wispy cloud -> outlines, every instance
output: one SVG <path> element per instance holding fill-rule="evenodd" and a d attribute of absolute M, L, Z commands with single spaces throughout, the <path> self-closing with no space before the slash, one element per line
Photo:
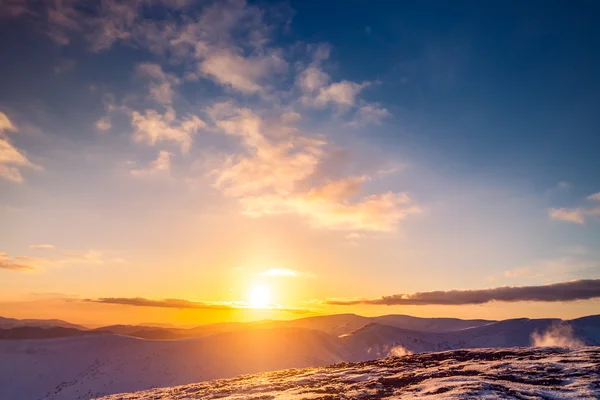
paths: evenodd
<path fill-rule="evenodd" d="M 580 224 L 584 224 L 584 214 L 583 210 L 578 208 L 574 209 L 558 208 L 552 208 L 547 211 L 549 215 L 552 219 Z"/>
<path fill-rule="evenodd" d="M 193 301 L 181 299 L 151 299 L 139 297 L 129 298 L 117 298 L 111 297 L 109 298 L 85 299 L 84 302 L 121 305 L 126 306 L 151 307 L 181 309 L 212 310 L 236 310 L 252 308 L 247 304 L 243 302 L 213 302 Z M 268 311 L 294 313 L 303 314 L 313 312 L 307 309 L 286 308 L 278 306 L 272 306 L 259 309 L 262 311 Z"/>
<path fill-rule="evenodd" d="M 10 270 L 17 271 L 32 271 L 38 269 L 43 264 L 47 263 L 48 260 L 43 259 L 24 256 L 20 256 L 13 258 L 9 258 L 7 253 L 3 252 L 0 252 L 0 269 Z"/>
<path fill-rule="evenodd" d="M 504 287 L 476 290 L 462 290 L 419 292 L 408 294 L 398 294 L 372 299 L 328 299 L 324 303 L 330 305 L 340 305 L 345 306 L 362 304 L 367 305 L 464 305 L 483 304 L 494 301 L 509 302 L 529 301 L 536 302 L 559 302 L 591 299 L 600 297 L 600 279 L 589 279 L 538 286 L 510 287 Z"/>
<path fill-rule="evenodd" d="M 45 250 L 51 249 L 55 249 L 55 246 L 50 244 L 33 244 L 28 246 L 30 247 L 28 248 L 35 249 L 47 249 Z"/>
<path fill-rule="evenodd" d="M 245 154 L 226 158 L 211 172 L 215 179 L 215 184 L 225 195 L 237 198 L 243 207 L 243 213 L 253 217 L 282 214 L 296 214 L 306 218 L 312 226 L 322 228 L 365 231 L 393 231 L 399 221 L 412 214 L 419 213 L 420 209 L 407 193 L 392 193 L 372 194 L 357 198 L 369 176 L 353 176 L 342 178 L 329 178 L 318 173 L 320 165 L 328 159 L 327 143 L 324 139 L 312 137 L 296 129 L 290 129 L 274 121 L 265 120 L 249 109 L 220 104 L 217 110 L 211 109 L 209 114 L 216 118 L 214 122 L 217 129 L 224 133 L 238 138 L 246 150 Z M 284 137 L 280 132 L 288 132 Z"/>
<path fill-rule="evenodd" d="M 262 91 L 261 80 L 272 75 L 274 73 L 283 72 L 287 67 L 287 63 L 279 55 L 275 53 L 267 55 L 244 57 L 229 50 L 224 49 L 219 51 L 208 52 L 205 59 L 199 64 L 199 71 L 204 75 L 214 80 L 218 83 L 227 86 L 245 93 L 256 93 Z"/>
<path fill-rule="evenodd" d="M 548 211 L 549 215 L 552 219 L 581 224 L 585 224 L 586 217 L 593 216 L 591 217 L 600 216 L 600 207 L 586 205 L 581 207 L 566 209 L 568 208 L 550 208 Z M 594 193 L 594 194 L 587 196 L 586 199 L 594 202 L 596 201 L 600 201 L 600 193 Z"/>
<path fill-rule="evenodd" d="M 137 64 L 133 74 L 146 82 L 150 97 L 156 104 L 156 108 L 140 107 L 123 101 L 121 106 L 109 105 L 107 112 L 123 112 L 130 118 L 133 142 L 158 146 L 176 145 L 188 156 L 198 133 L 228 135 L 227 143 L 236 142 L 235 150 L 211 151 L 203 156 L 208 159 L 213 186 L 225 196 L 237 199 L 243 214 L 254 218 L 272 215 L 292 214 L 302 217 L 311 227 L 361 232 L 367 231 L 394 232 L 400 221 L 422 210 L 409 194 L 401 191 L 369 192 L 367 183 L 379 175 L 354 171 L 350 174 L 326 173 L 335 146 L 325 133 L 313 133 L 300 126 L 307 113 L 326 110 L 341 127 L 348 125 L 378 124 L 390 115 L 389 111 L 378 103 L 369 103 L 361 97 L 361 92 L 376 82 L 356 82 L 332 77 L 326 72 L 330 51 L 327 44 L 296 44 L 293 51 L 276 46 L 273 33 L 285 28 L 286 16 L 279 8 L 271 16 L 270 6 L 259 7 L 243 0 L 208 2 L 201 7 L 188 8 L 185 2 L 162 0 L 152 4 L 107 0 L 91 13 L 70 2 L 44 5 L 51 16 L 47 21 L 37 21 L 42 13 L 37 8 L 21 18 L 36 20 L 54 40 L 62 45 L 68 44 L 73 36 L 83 36 L 93 52 L 106 50 L 116 43 L 143 48 L 156 56 L 153 61 Z M 208 123 L 192 112 L 179 112 L 175 87 L 201 78 L 217 85 L 229 99 L 202 110 L 212 119 Z M 146 167 L 130 171 L 135 177 L 168 171 L 175 155 L 162 149 L 157 158 Z M 160 24 L 148 18 L 149 10 L 158 7 L 178 10 Z M 108 115 L 95 123 L 98 130 L 107 131 L 113 127 Z M 251 107 L 237 107 L 249 95 L 260 95 Z M 33 5 L 24 0 L 27 8 Z"/>
<path fill-rule="evenodd" d="M 0 112 L 0 177 L 13 182 L 18 183 L 24 182 L 21 173 L 20 168 L 42 169 L 39 166 L 29 161 L 29 160 L 23 153 L 23 152 L 13 145 L 5 133 L 9 131 L 16 132 L 17 128 L 4 113 Z"/>
<path fill-rule="evenodd" d="M 593 194 L 587 197 L 588 200 L 599 201 L 600 201 L 600 192 Z"/>
<path fill-rule="evenodd" d="M 139 76 L 146 78 L 150 80 L 149 87 L 150 96 L 158 103 L 168 105 L 172 103 L 175 95 L 173 87 L 180 84 L 181 80 L 176 75 L 164 72 L 161 66 L 155 63 L 141 63 L 136 67 L 136 71 Z"/>

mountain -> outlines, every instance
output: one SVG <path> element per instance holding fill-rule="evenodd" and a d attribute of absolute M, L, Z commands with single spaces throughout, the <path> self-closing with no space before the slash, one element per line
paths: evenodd
<path fill-rule="evenodd" d="M 242 332 L 224 332 L 191 339 L 154 341 L 110 334 L 100 334 L 45 340 L 0 340 L 0 399 L 84 399 L 112 393 L 175 385 L 258 372 L 333 364 L 350 359 L 350 355 L 337 338 L 322 332 L 299 328 L 254 329 Z"/>
<path fill-rule="evenodd" d="M 455 318 L 422 318 L 405 315 L 393 314 L 370 318 L 373 322 L 405 329 L 414 330 L 424 332 L 449 332 L 469 328 L 481 326 L 496 322 L 495 320 L 484 320 L 480 319 L 466 320 Z"/>
<path fill-rule="evenodd" d="M 600 345 L 600 316 L 592 316 L 569 321 L 563 321 L 559 319 L 529 319 L 525 318 L 508 320 L 490 323 L 485 325 L 449 332 L 423 332 L 405 329 L 376 323 L 372 323 L 341 337 L 342 341 L 352 354 L 359 360 L 368 360 L 396 354 L 427 352 L 469 348 L 487 348 L 520 347 L 531 346 L 537 340 L 541 341 L 540 345 L 567 345 L 571 344 L 586 345 Z"/>
<path fill-rule="evenodd" d="M 303 318 L 292 321 L 264 321 L 249 323 L 227 323 L 207 325 L 189 329 L 131 325 L 115 325 L 92 330 L 56 327 L 22 327 L 0 330 L 0 354 L 0 399 L 86 399 L 106 394 L 185 384 L 207 380 L 288 368 L 319 366 L 342 362 L 368 361 L 389 356 L 473 348 L 495 348 L 533 346 L 579 347 L 585 345 L 600 345 L 600 315 L 565 321 L 558 319 L 516 319 L 501 321 L 426 320 L 403 316 L 389 316 L 370 318 L 349 314 Z M 381 323 L 376 320 L 399 324 L 401 328 Z M 407 329 L 401 326 L 419 327 L 425 330 Z"/>
<path fill-rule="evenodd" d="M 87 331 L 82 331 L 78 329 L 71 328 L 53 327 L 19 326 L 21 327 L 17 327 L 6 329 L 0 329 L 0 340 L 12 340 L 19 339 L 17 340 L 30 339 L 45 339 L 60 338 L 89 335 L 94 333 L 93 332 Z"/>
<path fill-rule="evenodd" d="M 87 328 L 81 325 L 74 324 L 58 319 L 19 319 L 0 317 L 0 329 L 5 329 L 28 326 L 31 327 L 57 327 L 70 328 L 82 330 L 86 330 Z"/>
<path fill-rule="evenodd" d="M 105 397 L 99 400 L 127 400 L 160 399 L 164 400 L 233 399 L 410 399 L 421 398 L 456 399 L 597 399 L 600 391 L 600 348 L 584 348 L 576 350 L 549 348 L 528 349 L 524 348 L 490 350 L 454 351 L 387 358 L 368 362 L 332 365 L 327 367 L 273 372 L 235 378 Z"/>
<path fill-rule="evenodd" d="M 259 322 L 260 326 L 285 327 L 294 327 L 318 330 L 334 336 L 339 336 L 345 334 L 361 327 L 371 322 L 371 318 L 361 316 L 354 314 L 338 314 L 334 315 L 315 316 L 286 321 L 269 321 L 263 324 Z"/>

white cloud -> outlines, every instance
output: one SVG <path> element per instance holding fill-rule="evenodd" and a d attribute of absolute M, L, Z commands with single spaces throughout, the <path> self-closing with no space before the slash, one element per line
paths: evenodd
<path fill-rule="evenodd" d="M 178 120 L 175 112 L 172 108 L 168 108 L 165 113 L 161 114 L 154 110 L 146 110 L 143 114 L 134 110 L 131 114 L 131 122 L 134 130 L 133 135 L 133 140 L 137 142 L 143 142 L 154 145 L 160 142 L 173 142 L 179 145 L 183 152 L 187 152 L 190 148 L 194 135 L 198 130 L 206 127 L 206 123 L 194 115 Z"/>
<path fill-rule="evenodd" d="M 600 192 L 593 194 L 587 197 L 587 199 L 596 201 L 600 201 Z"/>
<path fill-rule="evenodd" d="M 359 108 L 354 117 L 354 120 L 349 123 L 350 126 L 358 126 L 362 125 L 369 124 L 379 125 L 384 118 L 391 116 L 390 112 L 386 109 L 376 104 L 369 104 Z"/>
<path fill-rule="evenodd" d="M 300 73 L 296 79 L 296 85 L 303 91 L 309 93 L 314 93 L 319 91 L 324 88 L 328 85 L 330 79 L 329 75 L 323 72 L 319 67 L 311 66 L 306 69 Z"/>
<path fill-rule="evenodd" d="M 361 90 L 370 85 L 370 83 L 366 82 L 361 84 L 349 81 L 340 81 L 332 84 L 320 90 L 314 101 L 314 105 L 321 107 L 331 103 L 346 106 L 354 106 L 356 102 L 356 97 Z"/>
<path fill-rule="evenodd" d="M 0 112 L 0 177 L 16 183 L 21 183 L 23 179 L 20 168 L 42 169 L 37 165 L 32 163 L 28 159 L 22 152 L 11 143 L 9 139 L 4 133 L 6 131 L 17 131 L 17 130 L 8 117 L 4 113 Z"/>

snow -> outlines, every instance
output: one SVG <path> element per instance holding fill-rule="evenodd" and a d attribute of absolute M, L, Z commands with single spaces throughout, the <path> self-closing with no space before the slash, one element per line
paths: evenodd
<path fill-rule="evenodd" d="M 176 385 L 244 374 L 289 368 L 325 365 L 346 360 L 351 356 L 336 344 L 336 338 L 319 331 L 296 328 L 269 329 L 241 332 L 228 332 L 191 339 L 154 341 L 109 334 L 44 340 L 0 340 L 0 400 L 44 399 L 63 400 L 88 399 L 92 397 L 113 393 Z"/>
<path fill-rule="evenodd" d="M 327 367 L 280 371 L 181 386 L 107 396 L 101 400 L 130 400 L 153 399 L 173 400 L 194 399 L 262 399 L 279 400 L 302 399 L 409 399 L 432 398 L 455 399 L 598 399 L 600 395 L 600 347 L 584 347 L 579 349 L 539 348 L 482 349 L 452 351 L 387 358 L 373 361 L 332 365 Z"/>
<path fill-rule="evenodd" d="M 375 322 L 370 318 L 346 314 L 305 318 L 286 323 L 292 326 L 281 327 L 282 321 L 265 321 L 248 326 L 227 324 L 200 327 L 193 330 L 203 336 L 176 340 L 147 340 L 115 334 L 104 334 L 37 340 L 0 340 L 0 400 L 65 400 L 86 399 L 117 393 L 188 384 L 260 372 L 321 366 L 335 363 L 373 360 L 390 356 L 421 357 L 413 354 L 472 348 L 526 347 L 531 345 L 572 347 L 600 345 L 600 315 L 568 321 L 549 319 L 539 320 L 519 319 L 496 322 L 435 319 L 430 323 L 423 319 L 416 319 L 418 327 L 425 327 L 426 331 L 417 331 Z M 347 398 L 372 397 L 379 387 L 372 383 L 389 373 L 388 365 L 375 363 L 366 369 L 323 369 L 289 373 L 298 385 L 310 385 L 312 381 L 323 379 L 347 383 L 352 389 L 344 392 Z M 478 388 L 484 397 L 486 390 L 493 390 L 499 382 L 487 380 L 483 385 L 480 376 L 454 375 L 446 377 L 435 377 L 438 387 L 434 389 L 428 384 L 429 389 L 450 396 L 461 385 Z M 402 325 L 413 321 L 405 316 L 385 316 L 386 322 Z M 510 372 L 515 357 L 495 366 Z M 439 360 L 439 369 L 455 364 L 456 359 Z M 264 374 L 261 385 L 271 386 L 270 377 Z M 557 371 L 564 365 L 563 361 L 553 364 Z M 125 331 L 133 327 L 121 326 L 113 329 Z M 410 387 L 415 388 L 426 383 L 413 382 Z M 252 383 L 258 391 L 257 379 Z M 512 387 L 522 383 L 514 381 Z M 427 392 L 423 387 L 419 395 Z"/>

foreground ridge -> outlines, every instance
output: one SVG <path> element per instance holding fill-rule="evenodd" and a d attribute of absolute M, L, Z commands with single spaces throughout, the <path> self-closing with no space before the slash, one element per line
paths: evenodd
<path fill-rule="evenodd" d="M 126 394 L 119 394 L 102 397 L 103 400 L 130 400 L 153 399 L 175 400 L 190 399 L 246 399 L 250 400 L 317 399 L 327 400 L 342 399 L 434 398 L 455 399 L 475 398 L 490 399 L 600 399 L 600 347 L 584 347 L 576 349 L 546 348 L 520 348 L 460 350 L 410 355 L 356 363 L 341 363 L 325 367 L 287 370 L 238 377 L 167 388 L 155 389 Z"/>

